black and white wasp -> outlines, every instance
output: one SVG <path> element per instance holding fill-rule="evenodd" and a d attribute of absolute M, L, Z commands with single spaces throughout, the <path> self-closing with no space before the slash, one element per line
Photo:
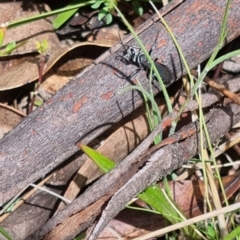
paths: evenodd
<path fill-rule="evenodd" d="M 136 47 L 126 46 L 122 44 L 123 48 L 124 48 L 123 55 L 119 56 L 121 61 L 125 63 L 126 64 L 132 64 L 138 67 L 129 77 L 131 77 L 138 73 L 140 70 L 144 70 L 148 73 L 150 73 L 151 67 L 151 65 L 144 54 L 141 50 L 141 49 Z M 170 70 L 169 70 L 167 66 L 158 62 L 157 63 L 157 59 L 154 59 L 154 64 L 158 71 L 165 85 L 169 85 L 170 83 L 174 81 L 174 77 Z M 156 44 L 156 42 L 152 47 L 149 52 L 149 56 L 150 55 Z M 157 80 L 156 76 L 153 72 L 153 80 Z"/>

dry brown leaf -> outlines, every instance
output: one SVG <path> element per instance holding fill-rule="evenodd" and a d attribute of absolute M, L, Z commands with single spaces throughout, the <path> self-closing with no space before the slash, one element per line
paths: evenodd
<path fill-rule="evenodd" d="M 3 104 L 0 104 L 0 139 L 8 132 L 18 124 L 23 118 L 24 116 L 25 115 L 13 108 Z"/>
<path fill-rule="evenodd" d="M 34 81 L 38 79 L 38 68 L 36 63 L 38 59 L 34 58 L 36 59 L 28 60 L 21 64 L 1 73 L 0 84 L 0 91 L 16 88 L 22 86 L 26 84 Z M 56 62 L 63 56 L 70 51 L 74 49 L 79 47 L 89 45 L 94 46 L 111 47 L 105 43 L 83 42 L 82 43 L 78 43 L 71 46 L 72 47 L 67 47 L 59 48 L 51 54 L 50 55 L 48 62 L 47 62 L 44 70 L 44 74 L 49 71 Z"/>
<path fill-rule="evenodd" d="M 111 221 L 108 225 L 103 231 L 98 238 L 100 240 L 108 239 L 109 240 L 115 240 L 122 239 L 122 240 L 126 239 L 130 239 L 142 236 L 158 229 L 164 226 L 165 221 L 162 217 L 161 215 L 135 210 L 128 209 L 124 209 L 123 211 L 119 213 L 117 217 Z"/>
<path fill-rule="evenodd" d="M 36 41 L 42 41 L 43 39 L 47 39 L 50 46 L 52 50 L 59 48 L 59 41 L 53 29 L 52 25 L 50 21 L 46 19 L 35 21 L 30 23 L 19 26 L 11 29 L 7 29 L 5 38 L 3 44 L 3 46 L 11 42 L 15 41 L 19 43 L 27 40 L 27 43 L 22 46 L 12 53 L 12 55 L 29 53 L 36 52 Z M 0 22 L 2 23 L 11 22 L 32 16 L 38 15 L 40 13 L 45 12 L 50 10 L 47 5 L 43 4 L 35 4 L 29 1 L 19 2 L 12 1 L 10 2 L 0 4 Z"/>
<path fill-rule="evenodd" d="M 116 44 L 119 40 L 119 35 L 120 35 L 122 39 L 126 33 L 126 31 L 120 31 L 118 25 L 110 25 L 112 26 L 103 27 L 93 32 L 93 34 L 89 35 L 90 36 L 86 39 L 89 41 L 102 41 L 112 45 Z"/>

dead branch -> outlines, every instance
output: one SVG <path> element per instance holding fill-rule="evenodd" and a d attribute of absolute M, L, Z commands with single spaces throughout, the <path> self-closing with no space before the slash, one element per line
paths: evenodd
<path fill-rule="evenodd" d="M 93 240 L 106 225 L 118 212 L 124 208 L 125 204 L 148 186 L 154 183 L 173 170 L 178 168 L 199 152 L 199 138 L 198 134 L 194 134 L 193 136 L 185 139 L 184 141 L 175 143 L 161 148 L 153 153 L 149 149 L 150 154 L 131 159 L 139 155 L 135 153 L 141 149 L 141 145 L 112 171 L 101 178 L 70 205 L 69 205 L 50 220 L 44 227 L 37 231 L 27 239 L 72 239 L 74 236 L 82 231 L 93 222 L 101 210 L 106 201 L 114 194 L 101 218 L 101 223 L 92 237 Z M 226 108 L 220 109 L 213 109 L 207 116 L 208 121 L 207 125 L 212 143 L 221 137 L 236 123 L 240 120 L 240 107 L 235 104 L 229 104 Z M 194 128 L 197 133 L 197 125 L 191 124 L 185 127 L 184 131 L 192 132 Z M 148 165 L 132 177 L 132 176 L 145 161 L 149 161 Z"/>
<path fill-rule="evenodd" d="M 129 92 L 122 94 L 118 93 L 120 89 L 129 86 L 131 83 L 114 75 L 114 71 L 127 76 L 133 71 L 134 66 L 127 66 L 115 59 L 115 52 L 119 50 L 120 45 L 117 45 L 99 59 L 85 71 L 75 78 L 71 83 L 58 93 L 42 107 L 30 115 L 0 142 L 0 204 L 5 202 L 30 183 L 40 178 L 77 151 L 76 143 L 80 140 L 87 143 L 101 133 L 112 124 L 128 114 L 142 103 L 141 94 Z M 225 1 L 200 2 L 191 0 L 184 3 L 167 16 L 166 19 L 179 41 L 190 66 L 194 67 L 209 56 L 217 41 L 222 17 L 220 13 L 224 11 Z M 154 23 L 151 19 L 139 30 L 140 36 L 146 46 L 152 46 L 153 38 L 160 29 L 161 39 L 158 43 L 156 50 L 153 54 L 153 58 L 161 56 L 165 63 L 174 73 L 178 78 L 184 71 L 177 52 L 167 33 L 159 23 Z M 227 41 L 230 41 L 238 36 L 239 22 L 239 4 L 232 2 L 228 26 L 230 30 Z M 144 87 L 148 87 L 144 71 L 137 75 Z M 94 218 L 84 225 L 86 227 Z M 128 44 L 135 44 L 131 40 Z M 205 10 L 199 12 L 199 8 Z M 74 230 L 71 234 L 75 234 Z"/>
<path fill-rule="evenodd" d="M 104 54 L 83 72 L 80 74 L 43 106 L 39 108 L 27 117 L 13 130 L 0 141 L 0 204 L 4 203 L 29 184 L 43 176 L 78 150 L 76 143 L 80 140 L 86 144 L 110 126 L 142 104 L 142 99 L 140 94 L 136 92 L 126 92 L 119 95 L 119 91 L 133 83 L 117 76 L 114 71 L 127 76 L 134 70 L 134 66 L 125 64 L 115 59 L 115 52 L 119 50 L 121 46 L 117 45 Z M 166 19 L 181 46 L 185 56 L 191 68 L 206 59 L 211 53 L 217 42 L 225 5 L 225 1 L 204 1 L 190 0 L 183 3 L 167 15 Z M 159 33 L 161 37 L 153 54 L 153 58 L 160 57 L 177 77 L 181 76 L 184 72 L 178 53 L 166 31 L 156 17 L 146 22 L 138 31 L 140 37 L 146 46 L 152 46 L 154 37 Z M 228 21 L 228 43 L 239 35 L 239 27 L 240 21 L 238 1 L 232 1 Z M 136 77 L 140 79 L 143 87 L 148 89 L 145 72 L 141 71 Z M 128 44 L 135 45 L 132 39 Z M 159 90 L 155 89 L 155 93 Z"/>

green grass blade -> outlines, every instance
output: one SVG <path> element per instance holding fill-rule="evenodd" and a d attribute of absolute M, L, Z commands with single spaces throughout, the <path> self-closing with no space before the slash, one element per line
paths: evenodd
<path fill-rule="evenodd" d="M 161 119 L 161 115 L 157 105 L 155 101 L 153 96 L 151 95 L 145 90 L 139 86 L 131 86 L 129 87 L 128 87 L 122 90 L 122 91 L 126 91 L 130 89 L 139 91 L 147 97 L 150 101 L 152 105 L 153 111 L 155 111 L 156 115 L 157 115 L 158 119 Z"/>
<path fill-rule="evenodd" d="M 149 187 L 143 192 L 138 195 L 138 198 L 144 201 L 158 212 L 164 216 L 167 220 L 173 224 L 181 222 L 187 218 L 180 212 L 180 211 L 172 200 L 164 194 L 162 189 L 161 189 L 156 185 L 152 185 L 154 186 Z M 198 239 L 198 236 L 194 232 L 195 226 L 189 226 L 183 228 L 183 231 L 186 236 L 191 236 L 192 240 L 194 236 L 194 239 Z"/>
<path fill-rule="evenodd" d="M 139 198 L 148 204 L 152 207 L 158 212 L 168 219 L 170 222 L 175 223 L 176 223 L 183 220 L 182 219 L 175 211 L 173 211 L 172 205 L 167 201 L 166 197 L 163 193 L 161 189 L 156 185 L 149 187 L 143 192 L 138 195 Z"/>
<path fill-rule="evenodd" d="M 70 11 L 65 11 L 61 13 L 54 19 L 52 23 L 55 30 L 56 29 L 57 29 L 62 26 L 65 22 L 77 12 L 79 8 L 75 8 L 77 9 L 68 10 Z M 68 3 L 67 7 L 71 7 L 75 5 L 80 3 L 82 1 L 80 0 L 73 0 L 69 5 Z"/>
<path fill-rule="evenodd" d="M 6 27 L 0 27 L 0 47 L 1 47 L 4 40 L 6 31 Z"/>
<path fill-rule="evenodd" d="M 208 71 L 212 69 L 213 67 L 217 65 L 216 63 L 216 59 L 214 62 L 214 60 L 222 46 L 224 42 L 226 35 L 226 28 L 227 18 L 231 1 L 229 0 L 227 2 L 227 4 L 225 10 L 221 27 L 221 31 L 219 37 L 219 39 L 217 45 L 214 50 L 205 67 L 200 76 L 194 85 L 194 86 L 191 92 L 191 96 L 189 96 L 182 106 L 179 112 L 179 116 L 181 115 L 184 110 L 185 106 L 189 103 L 192 98 L 196 93 L 196 92 L 206 75 Z M 226 55 L 228 55 L 227 53 Z"/>
<path fill-rule="evenodd" d="M 105 173 L 109 172 L 111 170 L 116 166 L 115 162 L 105 156 L 101 154 L 95 150 L 85 145 L 81 144 L 78 145 L 85 154 L 92 159 L 99 168 Z"/>
<path fill-rule="evenodd" d="M 153 61 L 149 55 L 148 51 L 146 49 L 139 38 L 137 34 L 136 34 L 131 26 L 123 15 L 120 11 L 115 4 L 113 4 L 115 9 L 123 21 L 124 23 L 132 34 L 139 45 L 139 46 L 143 52 L 149 62 L 150 63 L 157 78 L 158 79 L 160 80 L 159 83 L 165 99 L 167 107 L 169 112 L 172 112 L 172 107 L 170 99 L 165 86 L 157 69 Z"/>
<path fill-rule="evenodd" d="M 232 240 L 236 239 L 237 236 L 240 237 L 240 226 L 239 226 L 233 230 L 230 234 L 226 236 L 223 240 Z"/>
<path fill-rule="evenodd" d="M 13 240 L 13 239 L 0 225 L 0 232 L 5 238 L 9 240 Z"/>
<path fill-rule="evenodd" d="M 87 2 L 77 4 L 73 6 L 63 8 L 59 9 L 53 11 L 40 14 L 26 18 L 19 20 L 11 22 L 9 24 L 7 28 L 9 29 L 12 28 L 19 26 L 23 24 L 26 24 L 30 22 L 38 20 L 51 16 L 67 11 L 80 8 L 81 7 L 89 5 L 95 3 L 95 0 L 91 0 L 89 1 L 85 1 Z"/>

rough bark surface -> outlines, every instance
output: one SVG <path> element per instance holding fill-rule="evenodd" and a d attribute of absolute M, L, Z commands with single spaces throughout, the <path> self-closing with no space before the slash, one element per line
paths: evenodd
<path fill-rule="evenodd" d="M 48 240 L 63 239 L 67 240 L 75 237 L 79 233 L 92 224 L 102 209 L 107 200 L 109 200 L 113 193 L 116 192 L 110 201 L 105 211 L 104 210 L 100 219 L 102 220 L 93 235 L 91 235 L 91 239 L 95 239 L 104 226 L 134 197 L 148 186 L 152 184 L 173 170 L 179 167 L 199 152 L 199 135 L 195 134 L 181 142 L 166 146 L 144 158 L 139 159 L 135 159 L 135 163 L 131 161 L 131 157 L 132 153 L 112 171 L 101 178 L 68 206 L 47 222 L 48 223 L 26 239 L 30 240 L 41 239 Z M 219 109 L 214 109 L 207 115 L 209 116 L 207 125 L 211 141 L 214 142 L 225 134 L 235 124 L 240 121 L 240 107 L 235 104 L 229 104 L 227 108 Z M 145 161 L 149 161 L 146 166 L 130 179 L 131 174 L 138 169 L 139 165 L 142 165 Z M 159 158 L 155 158 L 154 154 L 159 156 Z M 192 128 L 193 124 L 188 125 Z M 142 142 L 139 147 L 141 150 Z M 127 165 L 130 169 L 127 170 Z M 187 126 L 183 128 L 188 129 Z M 132 162 L 131 166 L 129 162 Z"/>
<path fill-rule="evenodd" d="M 103 211 L 99 220 L 88 240 L 95 240 L 107 225 L 125 206 L 128 202 L 149 186 L 155 183 L 171 172 L 180 167 L 187 161 L 198 153 L 200 153 L 200 134 L 195 134 L 194 136 L 188 137 L 185 141 L 174 143 L 152 153 L 148 159 L 146 166 L 137 173 L 122 187 L 114 194 L 107 206 Z M 206 117 L 209 118 L 207 125 L 211 141 L 214 142 L 228 132 L 232 126 L 234 113 L 230 105 L 228 111 L 225 111 L 221 109 L 215 109 L 208 113 Z M 236 104 L 234 110 L 240 111 L 240 107 Z M 234 116 L 239 120 L 239 114 Z M 208 147 L 205 140 L 205 147 Z M 192 128 L 190 123 L 190 128 Z M 186 127 L 186 132 L 188 131 Z"/>
<path fill-rule="evenodd" d="M 116 53 L 121 46 L 117 45 L 104 54 L 60 91 L 50 100 L 27 117 L 14 129 L 1 140 L 0 145 L 0 205 L 7 201 L 29 184 L 43 176 L 78 150 L 76 143 L 80 141 L 87 143 L 101 133 L 112 124 L 128 114 L 142 103 L 141 95 L 136 92 L 127 92 L 119 94 L 120 90 L 133 83 L 118 77 L 115 72 L 128 76 L 135 68 L 131 65 L 126 65 L 115 59 Z M 166 16 L 167 21 L 180 44 L 190 67 L 193 67 L 207 58 L 211 53 L 217 42 L 223 14 L 226 2 L 222 0 L 205 1 L 195 0 L 188 0 Z M 177 77 L 181 76 L 184 71 L 176 49 L 165 29 L 159 22 L 155 23 L 156 17 L 145 23 L 138 32 L 140 37 L 145 45 L 150 49 L 159 31 L 161 37 L 157 42 L 156 48 L 152 55 L 153 59 L 158 57 L 172 70 Z M 228 42 L 237 37 L 240 29 L 239 0 L 232 1 L 228 22 Z M 148 83 L 145 72 L 141 71 L 137 76 L 144 88 L 148 88 Z M 128 44 L 136 45 L 132 39 Z"/>

